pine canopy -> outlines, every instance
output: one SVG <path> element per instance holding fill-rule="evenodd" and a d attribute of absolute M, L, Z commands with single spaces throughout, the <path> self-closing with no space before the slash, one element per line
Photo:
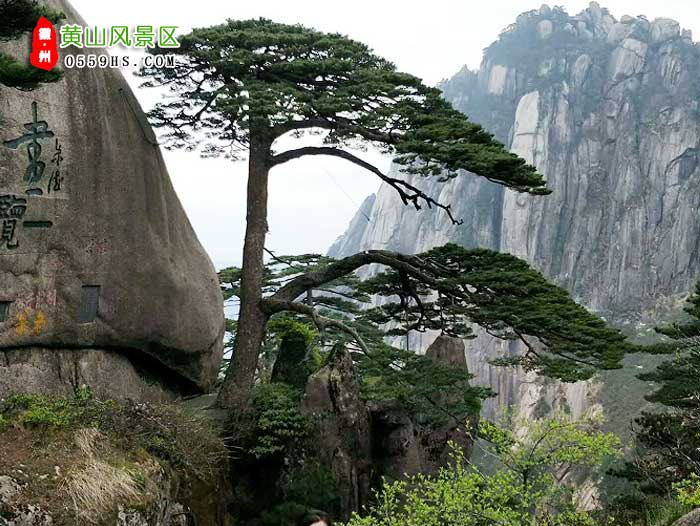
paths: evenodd
<path fill-rule="evenodd" d="M 287 132 L 300 132 L 314 128 L 325 130 L 326 151 L 322 148 L 280 153 L 273 164 L 308 154 L 331 154 L 330 150 L 360 142 L 368 142 L 389 153 L 409 172 L 427 176 L 454 177 L 463 169 L 519 191 L 540 194 L 549 193 L 541 176 L 521 158 L 509 152 L 488 133 L 444 101 L 439 90 L 425 85 L 415 76 L 397 71 L 393 64 L 371 52 L 367 46 L 339 34 L 322 33 L 299 25 L 288 25 L 260 19 L 256 20 L 230 20 L 222 25 L 194 30 L 180 39 L 181 47 L 177 49 L 158 49 L 153 52 L 176 55 L 177 67 L 170 69 L 144 69 L 141 74 L 150 78 L 145 86 L 166 85 L 176 97 L 158 104 L 151 115 L 153 124 L 166 128 L 169 147 L 196 148 L 204 143 L 203 154 L 238 156 L 250 146 L 251 130 L 273 139 Z"/>

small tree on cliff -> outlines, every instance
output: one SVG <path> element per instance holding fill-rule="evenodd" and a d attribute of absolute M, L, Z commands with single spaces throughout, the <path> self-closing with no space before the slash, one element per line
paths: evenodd
<path fill-rule="evenodd" d="M 427 526 L 448 525 L 473 526 L 592 526 L 596 524 L 590 513 L 580 510 L 575 501 L 572 485 L 566 480 L 575 470 L 600 466 L 605 460 L 621 455 L 621 443 L 614 434 L 600 432 L 600 422 L 590 417 L 576 422 L 559 413 L 552 418 L 536 421 L 524 419 L 494 423 L 483 421 L 479 428 L 480 446 L 492 469 L 485 473 L 475 464 L 469 464 L 460 452 L 456 451 L 451 465 L 442 467 L 436 476 L 419 475 L 394 482 L 385 482 L 373 504 L 364 516 L 354 515 L 346 526 Z"/>
<path fill-rule="evenodd" d="M 209 28 L 197 29 L 180 39 L 181 48 L 153 51 L 176 55 L 176 67 L 169 69 L 145 69 L 142 74 L 150 78 L 144 86 L 167 86 L 176 96 L 158 104 L 151 113 L 153 125 L 166 129 L 167 148 L 202 149 L 203 155 L 224 155 L 236 159 L 247 154 L 249 169 L 247 192 L 247 218 L 240 286 L 240 313 L 233 356 L 218 400 L 226 407 L 242 406 L 249 400 L 267 321 L 272 314 L 286 309 L 316 317 L 312 307 L 294 301 L 310 288 L 326 284 L 375 262 L 395 270 L 388 285 L 403 288 L 401 306 L 421 306 L 422 283 L 440 293 L 440 301 L 454 301 L 465 313 L 476 315 L 468 306 L 470 296 L 469 285 L 458 280 L 459 264 L 453 264 L 447 252 L 430 260 L 383 251 L 363 252 L 294 279 L 273 298 L 263 299 L 265 238 L 267 230 L 268 173 L 276 166 L 309 155 L 335 156 L 364 168 L 395 189 L 406 205 L 441 209 L 456 223 L 449 206 L 403 179 L 390 176 L 344 148 L 368 143 L 392 155 L 404 173 L 437 178 L 444 182 L 468 171 L 514 190 L 534 194 L 548 194 L 543 178 L 525 161 L 503 148 L 492 136 L 444 101 L 438 89 L 425 86 L 417 77 L 397 71 L 392 63 L 373 54 L 366 46 L 338 34 L 326 34 L 297 25 L 285 25 L 262 19 L 230 22 Z M 299 136 L 311 131 L 325 132 L 324 144 L 279 151 L 274 141 L 287 134 Z M 538 350 L 529 342 L 528 360 L 556 375 L 561 360 Z M 586 371 L 604 364 L 616 366 L 619 354 L 600 353 L 598 349 L 588 353 L 592 360 L 567 356 L 582 362 Z M 496 318 L 482 321 L 497 331 L 504 330 L 509 322 Z M 440 321 L 421 315 L 436 328 Z"/>

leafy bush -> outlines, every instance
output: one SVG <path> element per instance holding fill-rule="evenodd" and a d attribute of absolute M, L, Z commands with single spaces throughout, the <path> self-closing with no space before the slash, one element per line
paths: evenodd
<path fill-rule="evenodd" d="M 99 428 L 118 438 L 127 447 L 135 449 L 142 448 L 181 472 L 199 479 L 205 480 L 219 472 L 223 461 L 229 455 L 224 442 L 206 419 L 195 417 L 176 405 L 156 405 L 136 403 L 130 401 L 117 405 L 116 410 L 110 413 L 103 413 Z"/>
<path fill-rule="evenodd" d="M 317 331 L 308 324 L 301 321 L 287 314 L 272 317 L 268 324 L 267 329 L 270 332 L 277 338 L 281 338 L 289 334 L 299 334 L 308 347 L 318 335 Z"/>
<path fill-rule="evenodd" d="M 339 504 L 339 499 L 336 479 L 328 469 L 316 461 L 306 461 L 286 470 L 282 475 L 278 483 L 279 496 L 282 503 L 267 511 L 262 514 L 262 521 L 265 526 L 284 526 L 297 523 L 300 517 L 310 509 L 338 510 Z"/>
<path fill-rule="evenodd" d="M 321 365 L 321 356 L 318 347 L 311 345 L 319 334 L 307 324 L 285 315 L 273 318 L 268 325 L 268 334 L 273 335 L 276 342 L 277 351 L 271 377 L 271 381 L 275 383 L 280 382 L 286 383 L 303 390 L 310 375 L 317 371 Z"/>
<path fill-rule="evenodd" d="M 282 383 L 274 383 L 270 384 L 261 384 L 255 387 L 253 402 L 255 410 L 254 442 L 248 449 L 250 454 L 258 458 L 274 456 L 282 454 L 291 443 L 302 441 L 307 437 L 310 431 L 310 421 L 300 412 L 301 391 L 289 385 Z"/>
<path fill-rule="evenodd" d="M 0 415 L 5 426 L 11 424 L 25 426 L 73 427 L 86 426 L 93 426 L 98 415 L 112 411 L 116 408 L 117 403 L 97 401 L 88 388 L 80 388 L 70 397 L 60 397 L 30 394 L 14 394 L 5 399 L 0 401 Z"/>
<path fill-rule="evenodd" d="M 695 473 L 691 473 L 690 477 L 672 485 L 676 493 L 676 496 L 679 502 L 685 505 L 695 507 L 700 507 L 700 477 Z"/>
<path fill-rule="evenodd" d="M 592 526 L 594 522 L 591 514 L 577 510 L 571 489 L 566 483 L 565 476 L 578 466 L 597 466 L 608 456 L 619 454 L 620 441 L 613 435 L 596 431 L 595 421 L 572 422 L 560 414 L 552 418 L 533 422 L 517 421 L 515 433 L 510 426 L 484 422 L 480 430 L 486 452 L 495 462 L 494 474 L 486 474 L 473 465 L 468 465 L 461 450 L 454 450 L 452 465 L 441 469 L 437 476 L 419 475 L 385 485 L 377 496 L 376 503 L 365 517 L 354 514 L 347 526 L 438 526 L 444 524 L 466 526 L 484 526 L 494 524 L 505 526 Z"/>

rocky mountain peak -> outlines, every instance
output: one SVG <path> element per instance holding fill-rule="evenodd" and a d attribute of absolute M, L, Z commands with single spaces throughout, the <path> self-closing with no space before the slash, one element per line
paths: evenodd
<path fill-rule="evenodd" d="M 600 39 L 615 43 L 629 36 L 633 36 L 642 41 L 650 43 L 660 43 L 679 38 L 683 38 L 692 41 L 692 36 L 689 30 L 682 30 L 678 22 L 669 18 L 658 18 L 651 22 L 643 16 L 622 15 L 618 21 L 607 8 L 602 7 L 596 2 L 591 2 L 587 8 L 572 17 L 560 6 L 553 7 L 543 4 L 540 8 L 525 12 L 518 16 L 515 23 L 508 27 L 501 36 L 514 32 L 533 30 L 539 39 L 546 40 L 563 34 L 586 40 Z"/>
<path fill-rule="evenodd" d="M 461 226 L 451 225 L 444 215 L 432 210 L 415 211 L 404 206 L 391 188 L 382 187 L 331 250 L 332 255 L 344 255 L 364 249 L 381 248 L 417 253 L 448 242 L 494 249 L 520 256 L 570 291 L 576 299 L 614 323 L 641 334 L 680 309 L 685 295 L 700 275 L 700 134 L 698 80 L 700 73 L 700 48 L 677 21 L 661 17 L 650 22 L 642 16 L 623 15 L 618 19 L 595 2 L 574 17 L 561 8 L 545 6 L 522 14 L 486 49 L 478 72 L 463 69 L 441 85 L 445 98 L 544 174 L 553 193 L 547 197 L 529 196 L 508 191 L 466 173 L 446 184 L 416 179 L 410 181 L 453 205 L 453 213 L 465 221 Z M 470 370 L 500 393 L 499 404 L 516 404 L 530 413 L 562 403 L 575 411 L 590 408 L 597 396 L 587 386 L 544 387 L 528 384 L 527 375 L 494 370 L 483 365 L 490 355 L 512 352 L 508 345 L 485 335 L 466 344 Z M 432 339 L 424 335 L 417 338 L 416 347 L 425 349 Z"/>

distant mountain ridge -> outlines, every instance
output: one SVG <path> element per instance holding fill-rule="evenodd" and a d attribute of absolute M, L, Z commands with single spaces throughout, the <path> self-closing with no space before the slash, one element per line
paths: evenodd
<path fill-rule="evenodd" d="M 447 185 L 421 180 L 421 184 L 455 207 L 455 214 L 465 220 L 463 226 L 451 227 L 440 212 L 406 209 L 387 187 L 380 190 L 373 203 L 362 205 L 370 223 L 360 213 L 346 233 L 329 249 L 331 254 L 346 254 L 361 248 L 389 247 L 415 253 L 448 240 L 501 250 L 526 258 L 590 307 L 619 321 L 641 322 L 657 307 L 658 299 L 685 293 L 699 272 L 700 222 L 695 217 L 700 199 L 698 173 L 700 52 L 691 35 L 674 20 L 624 16 L 618 21 L 607 10 L 594 3 L 576 17 L 547 6 L 521 14 L 486 51 L 479 71 L 464 69 L 442 85 L 446 98 L 545 174 L 554 193 L 544 198 L 517 194 L 476 178 L 464 177 Z"/>
<path fill-rule="evenodd" d="M 595 2 L 576 16 L 548 6 L 521 14 L 486 51 L 479 71 L 464 69 L 441 85 L 447 99 L 544 173 L 554 194 L 544 197 L 517 194 L 468 174 L 444 185 L 431 180 L 411 180 L 453 206 L 455 216 L 465 220 L 461 226 L 452 225 L 443 212 L 405 208 L 391 188 L 383 187 L 364 203 L 348 229 L 328 251 L 336 257 L 371 248 L 418 252 L 452 241 L 468 247 L 478 246 L 515 254 L 529 261 L 551 279 L 570 290 L 575 298 L 614 323 L 640 333 L 680 308 L 681 301 L 700 274 L 700 116 L 700 47 L 676 20 L 625 16 L 618 19 Z M 577 413 L 599 407 L 601 384 L 560 385 L 538 381 L 520 371 L 506 371 L 484 365 L 488 357 L 512 351 L 508 344 L 485 336 L 467 343 L 470 366 L 483 383 L 491 384 L 499 394 L 498 404 L 514 404 L 533 416 L 561 406 Z M 416 337 L 415 348 L 425 348 L 433 337 Z"/>

